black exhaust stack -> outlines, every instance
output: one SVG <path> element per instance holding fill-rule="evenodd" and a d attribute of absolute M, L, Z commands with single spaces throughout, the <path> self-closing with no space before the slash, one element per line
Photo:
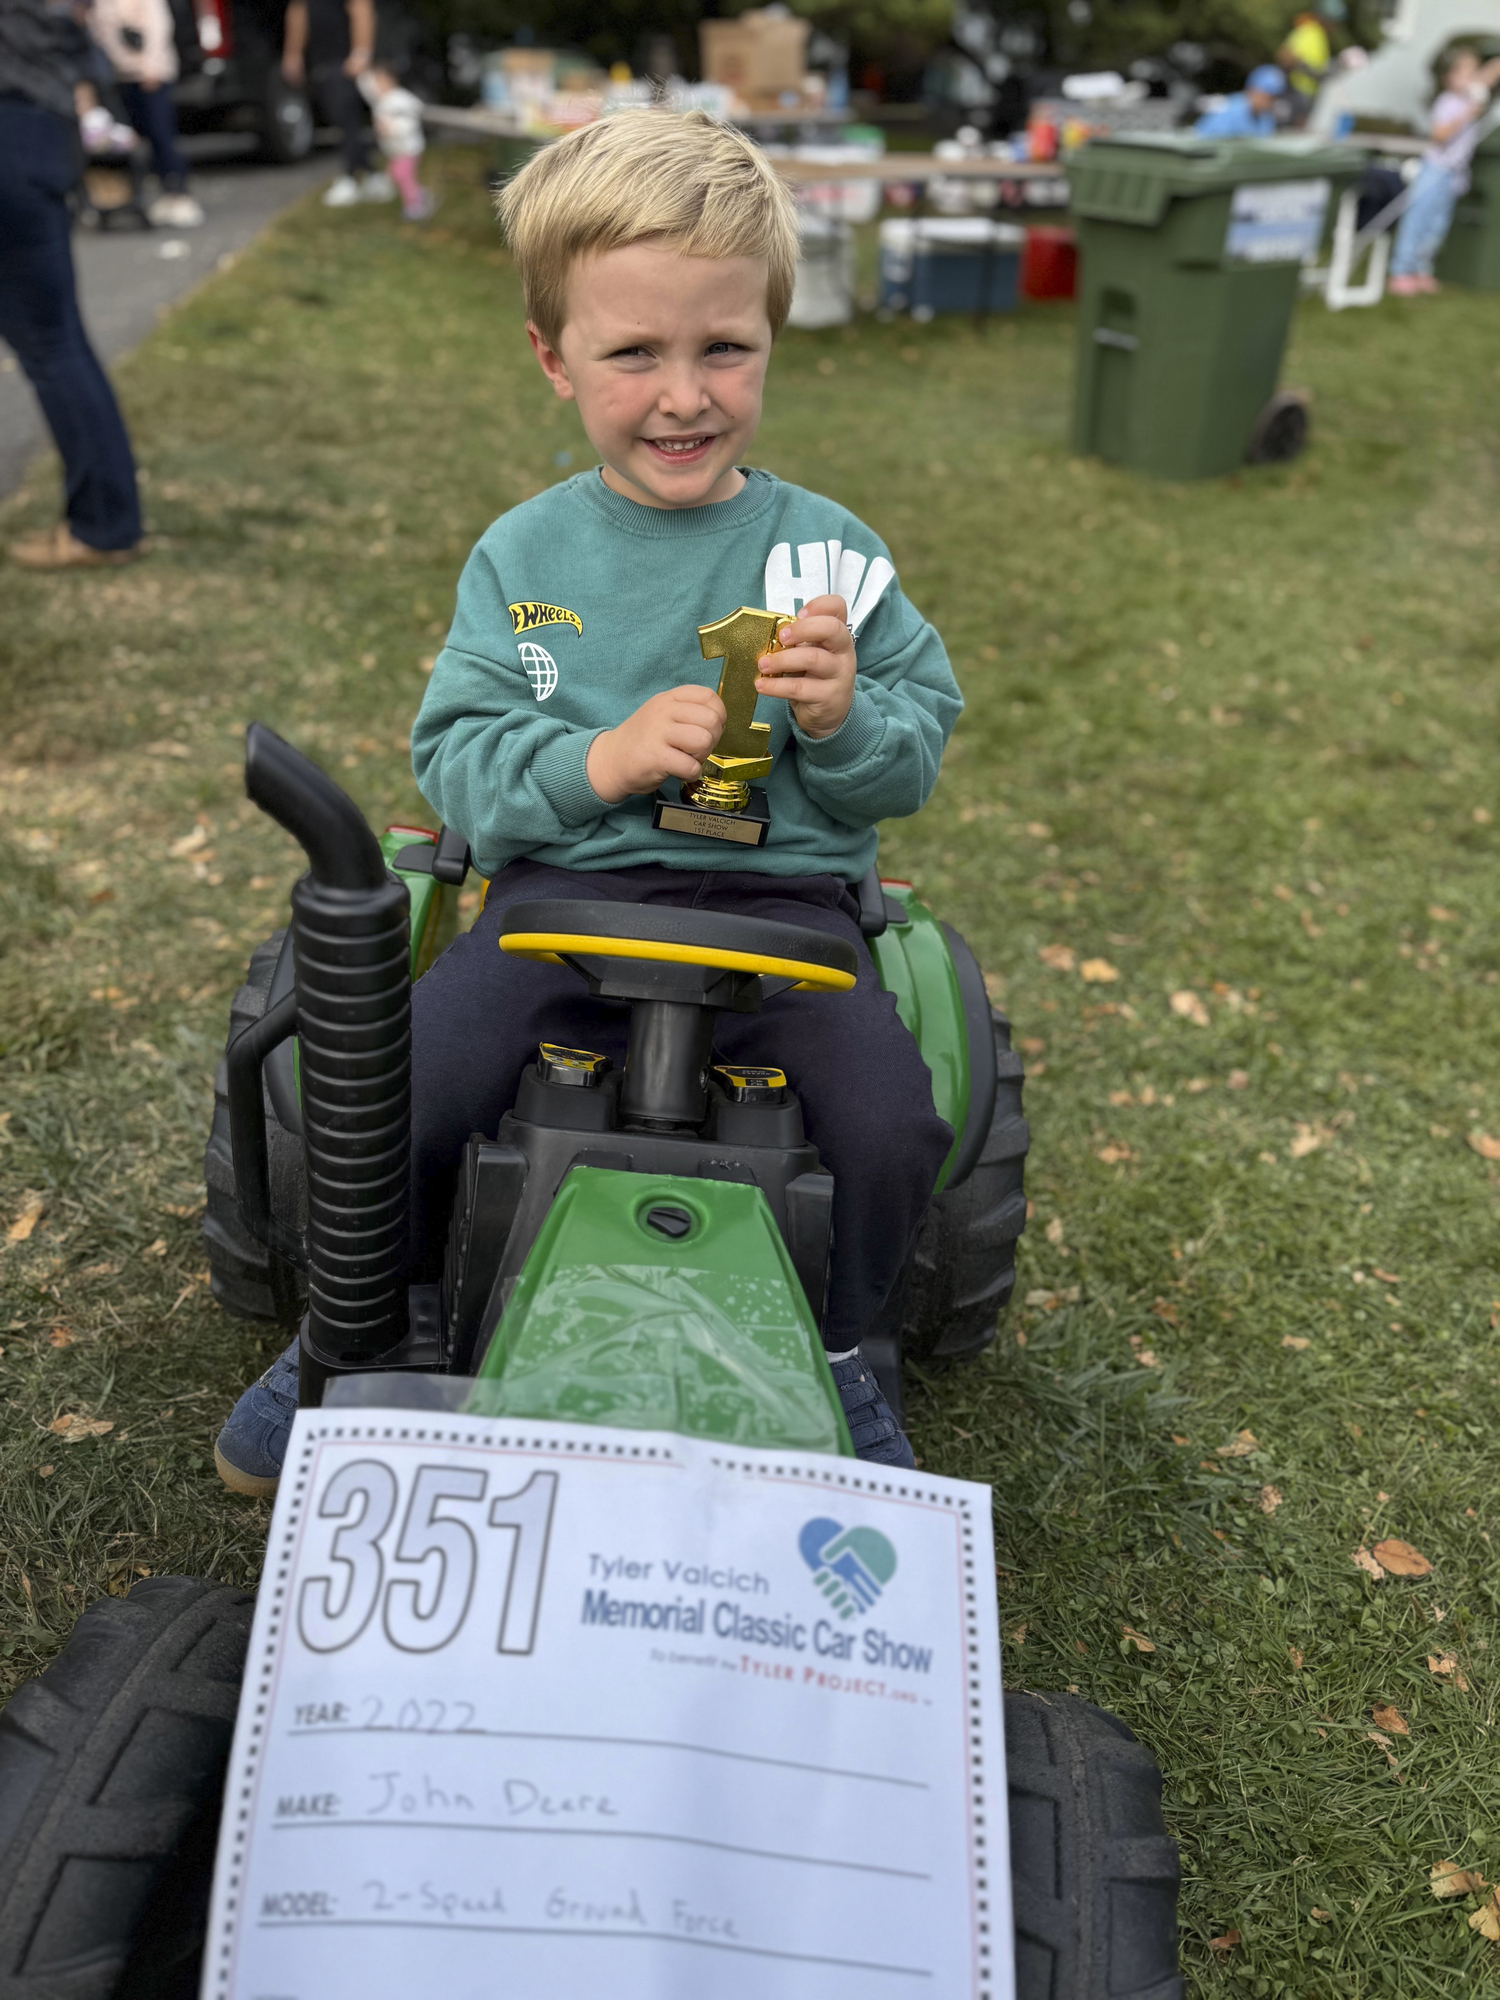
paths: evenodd
<path fill-rule="evenodd" d="M 408 1237 L 411 1066 L 408 890 L 386 867 L 380 847 L 354 803 L 323 771 L 258 722 L 246 732 L 246 787 L 249 797 L 300 842 L 311 866 L 291 892 L 301 1097 L 308 1184 L 308 1317 L 302 1339 L 300 1395 L 303 1406 L 317 1406 L 329 1375 L 376 1366 L 409 1336 Z"/>

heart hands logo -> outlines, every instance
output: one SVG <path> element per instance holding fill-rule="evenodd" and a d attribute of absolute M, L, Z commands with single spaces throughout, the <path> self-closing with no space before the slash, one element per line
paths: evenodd
<path fill-rule="evenodd" d="M 830 1518 L 815 1518 L 806 1524 L 799 1535 L 799 1550 L 813 1573 L 812 1581 L 840 1617 L 846 1620 L 871 1610 L 898 1567 L 896 1552 L 890 1541 L 878 1531 L 867 1527 L 846 1528 Z"/>

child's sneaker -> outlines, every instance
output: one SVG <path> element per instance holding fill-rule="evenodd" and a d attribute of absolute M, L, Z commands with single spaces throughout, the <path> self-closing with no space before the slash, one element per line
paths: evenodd
<path fill-rule="evenodd" d="M 339 176 L 322 195 L 322 205 L 332 208 L 338 208 L 356 205 L 361 198 L 359 183 L 350 175 L 346 173 Z"/>
<path fill-rule="evenodd" d="M 857 1457 L 862 1459 L 901 1468 L 914 1468 L 915 1462 L 911 1446 L 884 1397 L 871 1370 L 864 1365 L 857 1350 L 849 1356 L 829 1362 Z"/>
<path fill-rule="evenodd" d="M 273 1498 L 276 1492 L 298 1403 L 299 1335 L 256 1382 L 240 1396 L 215 1445 L 215 1462 L 220 1476 L 233 1492 L 257 1498 Z"/>

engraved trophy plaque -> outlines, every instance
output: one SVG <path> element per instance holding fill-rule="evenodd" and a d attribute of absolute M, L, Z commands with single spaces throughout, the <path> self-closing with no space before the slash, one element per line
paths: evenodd
<path fill-rule="evenodd" d="M 755 722 L 757 663 L 762 656 L 780 649 L 775 633 L 791 614 L 741 607 L 725 617 L 698 628 L 703 658 L 724 660 L 717 691 L 727 714 L 722 734 L 697 781 L 662 785 L 653 805 L 653 827 L 757 847 L 765 844 L 770 823 L 766 792 L 754 782 L 770 776 L 770 725 Z"/>

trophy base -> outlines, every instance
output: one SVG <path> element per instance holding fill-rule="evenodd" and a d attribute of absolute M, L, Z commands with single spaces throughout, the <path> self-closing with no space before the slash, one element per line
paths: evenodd
<path fill-rule="evenodd" d="M 738 811 L 709 810 L 689 803 L 683 797 L 684 788 L 674 783 L 660 787 L 653 804 L 652 827 L 759 848 L 765 844 L 769 829 L 769 812 L 766 792 L 758 787 L 750 787 L 748 803 Z"/>

